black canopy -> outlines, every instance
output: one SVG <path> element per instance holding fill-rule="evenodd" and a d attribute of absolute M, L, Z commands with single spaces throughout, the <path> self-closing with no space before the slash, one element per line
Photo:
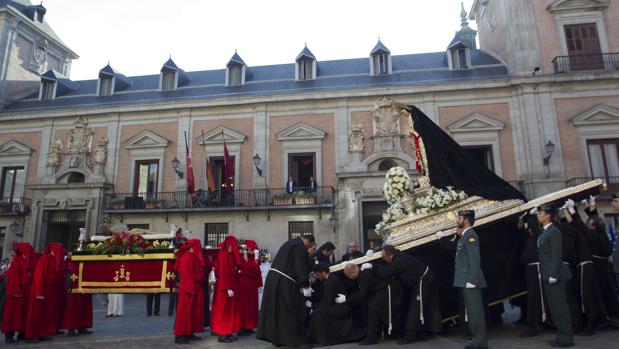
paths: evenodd
<path fill-rule="evenodd" d="M 526 200 L 523 194 L 502 179 L 477 160 L 471 157 L 446 133 L 428 117 L 415 106 L 411 106 L 411 116 L 414 122 L 414 128 L 424 142 L 430 182 L 433 187 L 444 188 L 451 186 L 458 190 L 464 191 L 468 196 L 477 196 L 492 200 L 500 200 L 517 199 Z"/>

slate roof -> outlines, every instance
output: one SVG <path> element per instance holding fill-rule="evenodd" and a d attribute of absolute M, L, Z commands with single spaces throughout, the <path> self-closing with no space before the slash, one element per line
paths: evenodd
<path fill-rule="evenodd" d="M 466 48 L 470 47 L 461 39 L 461 37 L 457 34 L 452 40 L 450 43 L 447 48 L 449 49 L 460 48 Z"/>
<path fill-rule="evenodd" d="M 295 61 L 297 61 L 302 58 L 307 58 L 312 60 L 316 60 L 316 58 L 312 52 L 308 49 L 307 45 L 305 45 L 305 46 L 295 59 Z"/>
<path fill-rule="evenodd" d="M 389 54 L 391 53 L 389 49 L 382 43 L 380 39 L 379 39 L 377 43 L 373 49 L 371 50 L 370 55 L 373 55 L 377 53 L 385 53 Z"/>
<path fill-rule="evenodd" d="M 457 82 L 505 79 L 509 77 L 507 68 L 499 61 L 483 51 L 471 49 L 470 53 L 472 68 L 467 70 L 449 70 L 445 52 L 424 53 L 392 56 L 392 73 L 378 76 L 370 76 L 368 57 L 325 61 L 320 61 L 320 72 L 315 80 L 295 81 L 295 63 L 251 67 L 252 72 L 244 86 L 225 86 L 225 69 L 202 71 L 186 72 L 187 82 L 176 90 L 166 91 L 159 91 L 160 74 L 142 76 L 126 77 L 131 83 L 111 96 L 96 96 L 98 80 L 74 81 L 76 88 L 59 93 L 55 100 L 38 101 L 38 93 L 6 106 L 4 112 L 74 108 L 81 107 L 101 107 L 147 103 L 161 103 L 185 100 L 211 100 L 238 97 L 263 96 L 282 94 L 368 89 L 379 87 L 402 87 Z"/>
<path fill-rule="evenodd" d="M 245 63 L 235 50 L 235 52 L 234 54 L 231 58 L 227 64 L 227 66 L 230 66 L 232 64 L 237 64 L 246 65 Z"/>
<path fill-rule="evenodd" d="M 33 8 L 42 6 L 40 5 L 34 5 L 28 0 L 0 0 L 0 8 L 5 7 L 10 7 L 19 12 L 25 16 L 31 19 L 29 11 Z M 75 56 L 74 58 L 78 58 L 78 55 L 69 49 L 68 47 L 54 31 L 48 24 L 45 20 L 42 23 L 38 21 L 30 19 L 30 23 L 43 32 Z"/>

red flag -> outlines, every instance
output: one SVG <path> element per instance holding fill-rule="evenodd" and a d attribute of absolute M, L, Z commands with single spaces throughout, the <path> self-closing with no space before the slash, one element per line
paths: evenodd
<path fill-rule="evenodd" d="M 204 157 L 206 165 L 206 173 L 205 177 L 206 183 L 205 187 L 211 192 L 213 192 L 216 190 L 215 183 L 213 175 L 211 166 L 206 150 L 206 146 L 204 132 L 202 132 L 203 143 Z"/>
<path fill-rule="evenodd" d="M 195 190 L 195 187 L 193 171 L 191 163 L 191 156 L 188 147 L 186 131 L 185 133 L 186 152 L 187 182 L 187 189 L 188 193 L 193 194 Z"/>
<path fill-rule="evenodd" d="M 234 184 L 234 178 L 235 174 L 234 163 L 230 155 L 224 137 L 224 163 L 225 185 L 225 189 L 232 192 Z M 223 130 L 222 133 L 223 136 Z"/>

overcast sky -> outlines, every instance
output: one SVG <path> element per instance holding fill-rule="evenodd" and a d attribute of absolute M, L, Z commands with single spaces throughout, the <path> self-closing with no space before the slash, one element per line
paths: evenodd
<path fill-rule="evenodd" d="M 379 37 L 394 55 L 401 54 L 444 51 L 460 26 L 460 0 L 312 0 L 306 1 L 284 0 L 178 0 L 174 1 L 154 0 L 45 0 L 44 5 L 47 9 L 46 20 L 68 46 L 81 57 L 72 64 L 71 80 L 97 79 L 98 71 L 110 61 L 112 66 L 127 76 L 158 74 L 162 65 L 170 55 L 181 68 L 187 71 L 222 69 L 236 50 L 249 66 L 291 63 L 306 43 L 319 61 L 337 59 L 367 57 Z M 464 0 L 465 9 L 469 11 L 474 0 Z"/>

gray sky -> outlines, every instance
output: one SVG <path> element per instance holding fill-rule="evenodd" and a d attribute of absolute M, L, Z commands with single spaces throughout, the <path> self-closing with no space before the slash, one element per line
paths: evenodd
<path fill-rule="evenodd" d="M 329 0 L 296 1 L 292 0 L 230 0 L 226 1 L 204 0 L 45 0 L 47 10 L 46 19 L 66 44 L 81 57 L 72 64 L 71 80 L 96 79 L 99 70 L 110 60 L 112 66 L 127 76 L 158 74 L 162 65 L 170 55 L 181 68 L 187 71 L 218 69 L 223 68 L 236 49 L 248 66 L 291 63 L 306 43 L 319 61 L 367 56 L 379 37 L 394 55 L 444 50 L 460 26 L 460 0 Z M 469 10 L 474 0 L 464 0 L 465 10 Z"/>

